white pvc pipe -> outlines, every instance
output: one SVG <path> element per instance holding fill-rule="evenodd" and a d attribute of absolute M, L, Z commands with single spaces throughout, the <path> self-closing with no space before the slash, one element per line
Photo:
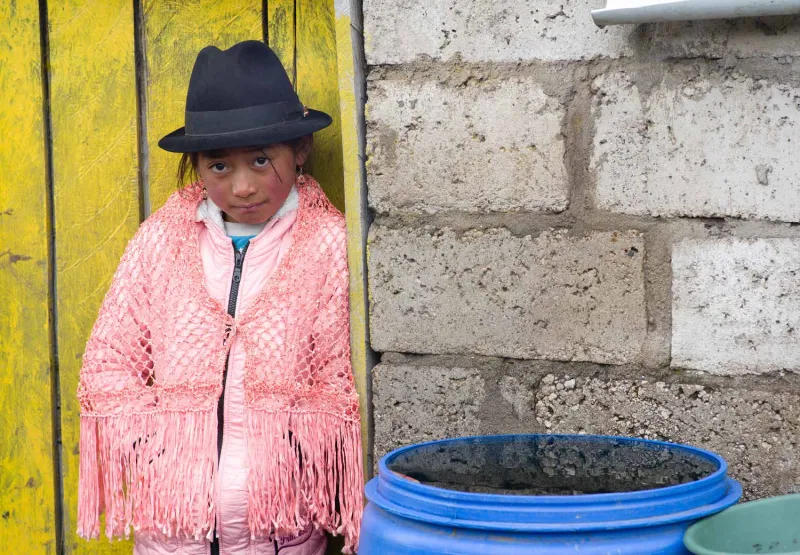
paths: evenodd
<path fill-rule="evenodd" d="M 800 0 L 608 0 L 605 8 L 591 11 L 594 22 L 600 27 L 617 24 L 635 24 L 668 21 L 733 18 L 798 14 L 800 10 Z"/>

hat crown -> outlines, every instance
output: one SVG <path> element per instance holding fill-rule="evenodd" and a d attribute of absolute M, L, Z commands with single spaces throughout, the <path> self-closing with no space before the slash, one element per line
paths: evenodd
<path fill-rule="evenodd" d="M 275 53 L 262 41 L 244 41 L 224 50 L 211 46 L 205 47 L 197 56 L 189 82 L 184 117 L 184 126 L 161 138 L 158 144 L 163 149 L 172 152 L 200 152 L 205 150 L 256 146 L 288 141 L 314 133 L 331 125 L 333 119 L 324 112 L 308 108 L 301 103 L 283 66 Z"/>
<path fill-rule="evenodd" d="M 252 40 L 239 43 L 226 50 L 221 50 L 214 46 L 206 46 L 198 55 L 190 79 L 186 101 L 186 112 L 201 112 L 233 110 L 280 102 L 299 104 L 299 100 L 285 69 L 276 54 L 267 45 L 260 41 Z"/>

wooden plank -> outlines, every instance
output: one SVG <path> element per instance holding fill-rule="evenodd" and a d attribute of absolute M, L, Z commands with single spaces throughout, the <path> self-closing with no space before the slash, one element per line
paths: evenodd
<path fill-rule="evenodd" d="M 152 210 L 159 208 L 177 187 L 176 176 L 179 155 L 163 151 L 156 145 L 160 138 L 183 125 L 187 87 L 196 56 L 203 47 L 211 45 L 226 49 L 238 42 L 251 39 L 263 40 L 262 1 L 221 0 L 194 0 L 183 2 L 165 2 L 161 0 L 144 0 L 143 7 L 145 34 L 144 38 L 147 73 L 146 104 L 149 163 L 149 185 Z"/>
<path fill-rule="evenodd" d="M 49 278 L 46 164 L 38 2 L 29 0 L 0 4 L 0 97 L 5 101 L 0 116 L 0 269 L 0 421 L 3 436 L 0 442 L 0 553 L 44 554 L 56 552 L 56 512 L 54 488 L 55 475 L 53 453 L 50 335 L 48 282 Z"/>
<path fill-rule="evenodd" d="M 339 83 L 337 71 L 337 57 L 334 6 L 332 0 L 296 0 L 296 40 L 297 90 L 302 102 L 309 107 L 324 111 L 332 116 L 333 122 L 331 126 L 315 134 L 315 142 L 311 160 L 306 169 L 316 177 L 330 199 L 340 210 L 344 210 L 343 163 L 341 118 L 339 99 Z"/>
<path fill-rule="evenodd" d="M 295 0 L 267 0 L 267 37 L 269 46 L 275 51 L 285 68 L 293 83 L 296 84 L 295 65 Z"/>
<path fill-rule="evenodd" d="M 133 3 L 129 0 L 61 0 L 49 3 L 51 95 L 56 270 L 56 293 L 58 352 L 61 384 L 64 504 L 64 553 L 132 553 L 132 542 L 86 542 L 76 537 L 79 428 L 79 407 L 76 394 L 81 358 L 92 325 L 125 245 L 139 225 L 139 200 L 137 142 L 137 111 L 134 48 Z"/>
<path fill-rule="evenodd" d="M 357 93 L 362 85 L 362 76 L 356 72 L 352 22 L 349 0 L 337 0 L 335 5 L 339 106 L 341 121 L 341 134 L 343 161 L 343 187 L 348 238 L 348 264 L 350 271 L 350 302 L 351 354 L 353 370 L 360 401 L 361 423 L 365 478 L 372 475 L 371 443 L 372 427 L 369 373 L 373 365 L 368 344 L 368 337 L 365 253 L 367 226 L 367 206 L 360 153 L 359 121 Z"/>

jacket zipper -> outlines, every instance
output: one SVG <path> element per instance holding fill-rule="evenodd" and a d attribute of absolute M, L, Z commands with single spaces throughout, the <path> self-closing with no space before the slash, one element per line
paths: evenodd
<path fill-rule="evenodd" d="M 249 246 L 249 242 L 241 249 L 234 249 L 235 259 L 234 271 L 231 286 L 227 313 L 234 318 L 235 315 L 237 300 L 242 273 L 244 259 Z"/>
<path fill-rule="evenodd" d="M 237 303 L 243 268 L 243 264 L 249 244 L 248 242 L 241 250 L 234 247 L 234 269 L 231 284 L 227 312 L 231 317 L 235 317 Z M 226 361 L 223 376 L 222 387 L 223 391 L 218 402 L 218 434 L 217 438 L 218 456 L 220 462 L 224 435 L 223 430 L 225 419 L 225 406 L 224 401 L 226 386 L 227 370 L 230 357 L 230 350 Z M 219 490 L 217 487 L 217 525 L 213 537 L 211 553 L 215 555 L 219 554 L 221 550 L 221 545 L 217 533 L 221 521 L 220 514 Z M 219 475 L 216 480 L 219 481 Z"/>

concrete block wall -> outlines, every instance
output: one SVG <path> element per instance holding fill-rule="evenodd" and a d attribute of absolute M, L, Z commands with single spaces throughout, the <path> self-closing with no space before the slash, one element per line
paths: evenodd
<path fill-rule="evenodd" d="M 603 2 L 524 0 L 363 0 L 367 71 L 367 180 L 373 220 L 368 242 L 371 345 L 382 357 L 372 376 L 376 458 L 402 444 L 467 434 L 546 432 L 619 434 L 686 442 L 715 450 L 726 457 L 749 498 L 800 490 L 800 162 L 794 151 L 800 146 L 800 17 L 596 28 L 588 12 Z"/>

